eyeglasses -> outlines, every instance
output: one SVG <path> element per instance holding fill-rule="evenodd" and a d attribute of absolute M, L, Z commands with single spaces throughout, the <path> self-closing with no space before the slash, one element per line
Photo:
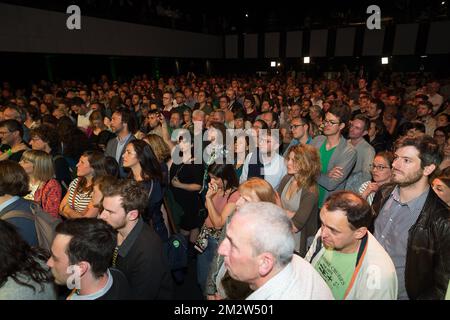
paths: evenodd
<path fill-rule="evenodd" d="M 290 129 L 291 131 L 297 128 L 306 125 L 304 124 L 300 124 L 298 125 L 290 125 Z"/>
<path fill-rule="evenodd" d="M 391 169 L 390 167 L 381 165 L 376 165 L 370 164 L 370 166 L 369 166 L 371 170 L 375 170 L 375 169 L 379 171 L 381 171 L 385 169 Z"/>
<path fill-rule="evenodd" d="M 340 123 L 339 121 L 333 121 L 325 119 L 326 120 L 323 120 L 324 125 L 336 125 Z"/>

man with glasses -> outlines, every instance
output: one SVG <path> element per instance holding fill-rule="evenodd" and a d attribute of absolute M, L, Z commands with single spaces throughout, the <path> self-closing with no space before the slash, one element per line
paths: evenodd
<path fill-rule="evenodd" d="M 375 156 L 375 150 L 363 137 L 367 135 L 370 124 L 369 120 L 366 116 L 359 114 L 350 122 L 349 135 L 349 143 L 355 148 L 357 155 L 356 163 L 347 181 L 345 188 L 347 190 L 358 192 L 359 189 L 362 183 L 371 179 L 371 172 L 370 167 Z"/>
<path fill-rule="evenodd" d="M 347 179 L 351 172 L 356 162 L 357 156 L 354 147 L 342 136 L 342 132 L 350 118 L 351 113 L 348 107 L 344 105 L 333 105 L 325 115 L 323 134 L 314 138 L 311 144 L 319 149 L 322 167 L 321 173 L 318 180 L 319 188 L 319 208 L 321 208 L 324 200 L 328 197 L 328 195 L 335 191 L 344 189 Z"/>
<path fill-rule="evenodd" d="M 287 148 L 283 156 L 286 157 L 288 151 L 291 146 L 294 146 L 300 144 L 311 144 L 312 140 L 311 136 L 309 134 L 309 123 L 308 119 L 299 117 L 293 119 L 289 128 L 291 132 L 293 138 Z"/>
<path fill-rule="evenodd" d="M 0 121 L 0 137 L 2 145 L 2 149 L 4 152 L 0 154 L 0 161 L 8 159 L 17 162 L 19 162 L 24 151 L 30 148 L 26 145 L 23 140 L 23 128 L 21 124 L 16 120 L 11 120 Z M 7 145 L 9 147 L 3 147 Z"/>

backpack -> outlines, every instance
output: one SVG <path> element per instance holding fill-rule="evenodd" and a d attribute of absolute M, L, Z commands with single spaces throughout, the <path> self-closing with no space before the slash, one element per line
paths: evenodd
<path fill-rule="evenodd" d="M 36 203 L 32 203 L 30 206 L 32 213 L 21 211 L 15 210 L 8 212 L 1 217 L 1 219 L 6 220 L 12 218 L 25 218 L 31 220 L 35 222 L 36 233 L 38 241 L 40 247 L 49 251 L 50 251 L 53 240 L 56 234 L 55 231 L 56 226 L 61 222 L 61 219 L 52 216 L 46 212 Z"/>

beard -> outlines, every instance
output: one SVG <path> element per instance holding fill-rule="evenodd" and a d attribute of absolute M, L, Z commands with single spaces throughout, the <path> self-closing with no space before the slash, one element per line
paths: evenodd
<path fill-rule="evenodd" d="M 420 180 L 423 176 L 423 168 L 419 170 L 402 176 L 397 176 L 394 170 L 392 177 L 392 181 L 397 184 L 401 187 L 406 187 L 414 184 Z"/>

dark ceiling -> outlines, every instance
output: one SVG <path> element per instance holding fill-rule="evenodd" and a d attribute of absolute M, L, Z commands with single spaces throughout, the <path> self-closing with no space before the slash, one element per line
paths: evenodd
<path fill-rule="evenodd" d="M 81 8 L 82 15 L 92 16 L 110 19 L 214 34 L 277 31 L 281 31 L 314 28 L 338 27 L 364 23 L 368 16 L 366 10 L 369 5 L 375 4 L 380 7 L 383 20 L 398 23 L 424 22 L 449 19 L 449 0 L 392 0 L 388 1 L 374 0 L 299 1 L 275 0 L 257 3 L 244 0 L 228 0 L 224 1 L 204 0 L 179 1 L 173 0 L 82 0 L 76 1 L 54 0 L 45 1 L 37 0 L 0 0 L 2 2 L 38 8 L 64 12 L 69 5 L 76 4 Z"/>

